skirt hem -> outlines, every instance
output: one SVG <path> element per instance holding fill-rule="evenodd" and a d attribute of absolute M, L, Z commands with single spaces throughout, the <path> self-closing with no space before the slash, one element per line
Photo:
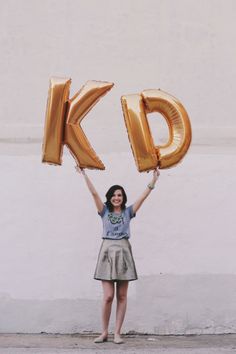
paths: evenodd
<path fill-rule="evenodd" d="M 134 281 L 138 279 L 139 278 L 127 279 L 107 279 L 94 277 L 95 280 L 106 281 L 115 281 L 113 282 L 122 281 Z"/>

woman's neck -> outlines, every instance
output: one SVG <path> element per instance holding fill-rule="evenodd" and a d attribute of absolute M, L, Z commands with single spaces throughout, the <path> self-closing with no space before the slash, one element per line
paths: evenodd
<path fill-rule="evenodd" d="M 121 211 L 121 207 L 113 207 L 113 212 L 118 213 L 122 212 Z"/>

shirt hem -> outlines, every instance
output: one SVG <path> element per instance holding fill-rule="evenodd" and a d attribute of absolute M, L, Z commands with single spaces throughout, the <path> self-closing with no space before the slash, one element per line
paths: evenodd
<path fill-rule="evenodd" d="M 125 239 L 129 239 L 130 237 L 114 238 L 104 237 L 101 238 L 103 239 L 107 239 L 116 240 Z"/>

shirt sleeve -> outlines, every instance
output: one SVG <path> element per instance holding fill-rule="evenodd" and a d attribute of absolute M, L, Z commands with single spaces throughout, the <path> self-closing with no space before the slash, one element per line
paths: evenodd
<path fill-rule="evenodd" d="M 107 207 L 104 203 L 103 208 L 101 212 L 98 212 L 98 213 L 102 218 L 104 216 L 107 208 Z"/>
<path fill-rule="evenodd" d="M 131 219 L 136 216 L 136 212 L 135 214 L 133 210 L 133 205 L 131 205 L 127 208 L 128 210 L 128 214 L 130 218 Z"/>

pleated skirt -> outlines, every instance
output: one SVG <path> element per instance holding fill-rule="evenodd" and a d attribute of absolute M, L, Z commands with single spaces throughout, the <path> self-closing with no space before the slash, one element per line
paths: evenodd
<path fill-rule="evenodd" d="M 97 263 L 94 275 L 94 279 L 101 280 L 109 280 L 113 281 L 126 280 L 130 281 L 138 279 L 135 263 L 132 252 L 132 247 L 128 239 L 123 238 L 119 240 L 103 239 L 98 256 Z"/>

